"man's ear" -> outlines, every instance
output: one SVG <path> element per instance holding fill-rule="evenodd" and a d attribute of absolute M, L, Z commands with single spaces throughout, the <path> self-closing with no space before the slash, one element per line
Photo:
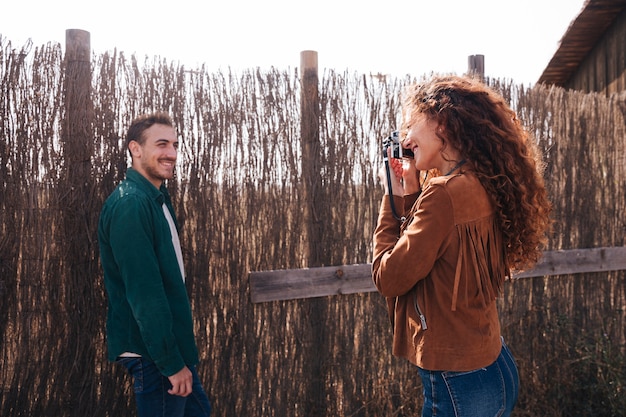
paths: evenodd
<path fill-rule="evenodd" d="M 141 146 L 138 142 L 133 140 L 129 142 L 128 147 L 129 150 L 133 158 L 137 158 L 141 156 Z"/>

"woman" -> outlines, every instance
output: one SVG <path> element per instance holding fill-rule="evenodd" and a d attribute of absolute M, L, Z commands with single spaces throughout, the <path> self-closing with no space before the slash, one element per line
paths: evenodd
<path fill-rule="evenodd" d="M 373 279 L 379 292 L 386 297 L 393 328 L 393 354 L 406 359 L 417 366 L 423 383 L 424 403 L 422 416 L 486 417 L 510 415 L 517 399 L 519 383 L 516 364 L 501 336 L 496 300 L 511 269 L 520 270 L 532 266 L 539 258 L 549 223 L 550 208 L 541 174 L 541 163 L 535 146 L 513 112 L 500 96 L 479 81 L 457 76 L 437 76 L 426 82 L 409 87 L 403 103 L 402 146 L 414 153 L 413 161 L 403 164 L 401 160 L 391 158 L 391 190 L 385 190 L 374 238 Z M 394 206 L 402 211 L 403 217 L 394 215 Z"/>

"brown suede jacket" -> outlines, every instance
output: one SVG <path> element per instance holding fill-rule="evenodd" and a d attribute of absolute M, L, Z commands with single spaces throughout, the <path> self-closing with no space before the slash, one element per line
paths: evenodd
<path fill-rule="evenodd" d="M 495 300 L 508 273 L 502 235 L 495 219 L 494 208 L 486 191 L 471 171 L 465 170 L 459 174 L 433 178 L 420 195 L 394 196 L 394 203 L 397 208 L 404 209 L 407 218 L 404 224 L 394 218 L 388 196 L 384 195 L 374 236 L 373 279 L 379 292 L 386 297 L 393 328 L 393 353 L 426 370 L 468 371 L 487 366 L 495 361 L 501 350 L 500 326 Z"/>

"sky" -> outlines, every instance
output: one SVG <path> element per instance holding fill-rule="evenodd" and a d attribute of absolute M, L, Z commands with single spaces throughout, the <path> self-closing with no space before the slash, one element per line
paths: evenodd
<path fill-rule="evenodd" d="M 292 70 L 300 67 L 300 52 L 306 50 L 317 50 L 319 72 L 329 69 L 339 72 L 419 76 L 433 72 L 461 74 L 467 72 L 469 55 L 484 55 L 485 76 L 509 79 L 519 84 L 532 85 L 536 82 L 556 51 L 562 37 L 583 6 L 586 0 L 388 0 L 377 2 L 358 0 L 180 0 L 165 2 L 138 0 L 109 0 L 103 3 L 80 0 L 4 0 L 0 12 L 0 33 L 4 46 L 8 40 L 13 48 L 20 49 L 30 38 L 35 46 L 59 42 L 64 49 L 66 29 L 81 29 L 90 32 L 92 53 L 123 52 L 127 57 L 134 54 L 141 64 L 146 58 L 158 57 L 194 68 L 204 65 L 209 70 L 238 71 L 250 68 Z"/>

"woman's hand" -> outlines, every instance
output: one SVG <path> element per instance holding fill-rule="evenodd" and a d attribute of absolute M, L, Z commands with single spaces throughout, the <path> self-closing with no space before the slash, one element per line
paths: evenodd
<path fill-rule="evenodd" d="M 406 160 L 406 163 L 403 164 L 403 174 L 402 172 L 404 191 L 405 195 L 415 194 L 421 191 L 420 177 L 421 171 L 416 169 L 415 164 L 413 160 Z"/>
<path fill-rule="evenodd" d="M 402 160 L 394 158 L 388 157 L 390 175 L 392 190 L 393 195 L 401 196 L 405 195 L 404 187 L 401 180 L 403 176 L 403 164 Z M 387 177 L 387 171 L 384 166 L 379 172 L 379 178 L 387 195 L 389 194 L 388 184 Z"/>
<path fill-rule="evenodd" d="M 402 159 L 392 158 L 389 156 L 388 159 L 389 162 L 392 190 L 393 195 L 401 196 L 415 194 L 421 192 L 420 175 L 421 171 L 417 170 L 413 160 L 409 159 Z M 383 185 L 385 194 L 389 194 L 386 170 L 384 166 L 379 172 L 379 178 Z M 388 150 L 388 155 L 390 154 L 391 150 Z"/>

